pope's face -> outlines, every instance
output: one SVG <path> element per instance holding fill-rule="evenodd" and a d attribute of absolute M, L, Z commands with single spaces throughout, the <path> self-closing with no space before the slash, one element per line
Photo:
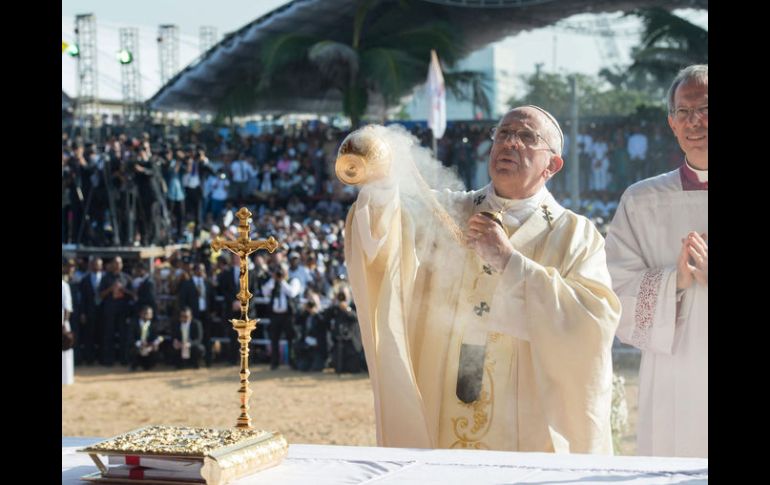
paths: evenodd
<path fill-rule="evenodd" d="M 489 165 L 489 174 L 497 194 L 505 198 L 520 199 L 532 196 L 542 187 L 547 180 L 561 168 L 561 158 L 553 153 L 543 138 L 548 136 L 545 123 L 552 123 L 541 112 L 533 108 L 524 107 L 515 109 L 506 114 L 496 128 L 496 137 L 490 152 Z M 533 135 L 531 139 L 521 140 L 519 136 L 511 133 Z"/>

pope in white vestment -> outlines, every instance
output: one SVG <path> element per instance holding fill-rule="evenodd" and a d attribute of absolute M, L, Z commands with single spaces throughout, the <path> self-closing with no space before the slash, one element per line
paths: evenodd
<path fill-rule="evenodd" d="M 608 232 L 607 243 L 607 258 L 614 288 L 622 303 L 622 315 L 617 335 L 620 340 L 643 350 L 639 378 L 639 414 L 637 430 L 637 454 L 648 456 L 708 457 L 708 274 L 707 270 L 708 192 L 708 66 L 700 65 L 687 67 L 676 78 L 669 93 L 669 123 L 687 158 L 679 169 L 633 184 L 623 195 Z"/>
<path fill-rule="evenodd" d="M 463 230 L 467 244 L 461 246 L 427 205 L 424 210 L 396 185 L 384 183 L 365 185 L 347 218 L 345 252 L 374 394 L 378 445 L 386 446 L 433 448 L 465 448 L 572 453 L 612 453 L 610 418 L 612 383 L 611 345 L 619 317 L 619 302 L 612 290 L 605 259 L 603 238 L 589 220 L 560 207 L 543 184 L 561 168 L 562 133 L 555 120 L 538 107 L 525 107 L 510 111 L 499 123 L 490 155 L 491 184 L 475 192 L 437 192 L 433 194 Z M 480 211 L 501 213 L 505 231 Z M 393 170 L 397 169 L 401 160 L 393 159 Z"/>

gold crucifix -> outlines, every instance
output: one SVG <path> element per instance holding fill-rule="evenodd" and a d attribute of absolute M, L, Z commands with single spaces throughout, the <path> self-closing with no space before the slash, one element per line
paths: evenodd
<path fill-rule="evenodd" d="M 248 290 L 248 255 L 259 249 L 267 249 L 271 254 L 277 249 L 278 243 L 272 236 L 265 240 L 249 240 L 249 233 L 250 221 L 252 214 L 246 207 L 242 207 L 236 214 L 239 220 L 237 240 L 231 241 L 225 241 L 219 235 L 212 241 L 211 246 L 216 252 L 224 248 L 239 256 L 240 260 L 240 290 L 237 296 L 241 309 L 241 318 L 230 320 L 238 334 L 240 345 L 241 364 L 240 371 L 240 387 L 238 391 L 240 395 L 241 411 L 237 421 L 236 428 L 252 429 L 251 419 L 248 413 L 251 392 L 248 378 L 250 374 L 248 367 L 249 345 L 251 338 L 251 333 L 256 327 L 258 320 L 249 320 L 248 315 L 249 300 L 253 296 Z"/>

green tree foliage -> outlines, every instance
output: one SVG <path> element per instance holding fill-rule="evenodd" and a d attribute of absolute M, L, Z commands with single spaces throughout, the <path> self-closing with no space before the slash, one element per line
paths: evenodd
<path fill-rule="evenodd" d="M 643 25 L 643 33 L 639 45 L 632 49 L 633 64 L 629 67 L 617 66 L 602 69 L 596 77 L 579 74 L 575 75 L 579 89 L 579 111 L 581 116 L 633 116 L 643 119 L 658 119 L 665 110 L 665 98 L 668 87 L 680 69 L 692 64 L 708 63 L 708 31 L 666 10 L 659 8 L 638 9 L 628 14 L 640 17 Z M 571 99 L 569 76 L 563 74 L 538 73 L 524 77 L 525 87 L 524 95 L 510 100 L 510 105 L 534 104 L 545 108 L 562 117 L 569 115 Z"/>
<path fill-rule="evenodd" d="M 640 90 L 613 86 L 597 77 L 580 74 L 575 74 L 579 96 L 578 108 L 581 116 L 626 116 L 636 113 L 642 106 L 662 106 L 663 100 L 651 93 Z M 510 107 L 533 104 L 548 110 L 558 118 L 565 118 L 569 116 L 572 97 L 569 76 L 564 74 L 550 73 L 537 73 L 530 76 L 524 76 L 525 90 L 524 96 L 512 98 L 509 102 Z"/>
<path fill-rule="evenodd" d="M 353 22 L 353 36 L 348 42 L 294 33 L 278 34 L 267 39 L 261 51 L 261 74 L 250 96 L 261 96 L 276 88 L 294 69 L 317 69 L 318 78 L 328 90 L 341 93 L 344 114 L 350 117 L 354 127 L 358 125 L 369 104 L 371 95 L 376 93 L 382 96 L 386 106 L 395 106 L 415 85 L 424 83 L 427 76 L 431 49 L 435 49 L 443 64 L 451 68 L 458 61 L 463 43 L 458 31 L 445 20 L 438 18 L 418 24 L 410 19 L 430 18 L 431 5 L 423 1 L 403 0 L 375 17 L 371 16 L 372 2 L 368 0 L 358 0 Z M 481 73 L 463 71 L 444 74 L 447 88 L 464 99 L 469 99 L 482 110 L 490 111 L 489 101 L 483 91 L 485 79 Z"/>
<path fill-rule="evenodd" d="M 708 30 L 692 23 L 687 20 L 661 8 L 652 8 L 636 10 L 630 14 L 639 17 L 643 24 L 643 32 L 640 44 L 633 50 L 632 55 L 634 61 L 628 71 L 633 75 L 647 77 L 657 83 L 659 87 L 668 87 L 671 81 L 682 68 L 694 64 L 708 64 Z"/>

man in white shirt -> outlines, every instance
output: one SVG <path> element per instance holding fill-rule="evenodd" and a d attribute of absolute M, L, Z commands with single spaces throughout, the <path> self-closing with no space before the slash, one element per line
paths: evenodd
<path fill-rule="evenodd" d="M 251 164 L 246 158 L 246 153 L 242 152 L 237 160 L 233 161 L 230 166 L 231 178 L 230 191 L 231 189 L 230 197 L 236 205 L 240 206 L 246 198 L 250 196 L 248 192 L 248 184 L 250 179 L 256 175 L 256 171 Z"/>
<path fill-rule="evenodd" d="M 620 298 L 623 311 L 617 333 L 619 340 L 642 349 L 639 397 L 639 415 L 637 431 L 637 454 L 648 456 L 708 457 L 708 91 L 708 65 L 693 65 L 682 70 L 672 83 L 668 96 L 669 124 L 686 156 L 678 169 L 634 184 L 623 194 L 607 236 L 607 260 L 614 288 Z"/>
<path fill-rule="evenodd" d="M 603 136 L 598 136 L 593 146 L 591 168 L 590 189 L 596 191 L 605 191 L 609 182 L 610 175 L 609 172 L 609 160 L 607 156 L 608 146 Z"/>
<path fill-rule="evenodd" d="M 220 216 L 227 200 L 230 182 L 224 169 L 219 169 L 215 175 L 209 176 L 206 180 L 204 187 L 204 193 L 206 200 L 206 214 L 211 213 L 215 221 L 219 221 Z"/>
<path fill-rule="evenodd" d="M 296 278 L 298 280 L 300 287 L 299 295 L 303 297 L 309 283 L 312 283 L 313 277 L 311 273 L 303 262 L 300 254 L 296 252 L 292 252 L 289 256 L 289 263 L 288 276 L 289 280 Z"/>
<path fill-rule="evenodd" d="M 294 316 L 297 311 L 297 298 L 300 293 L 300 283 L 295 277 L 287 281 L 286 271 L 280 267 L 274 272 L 273 277 L 262 286 L 262 292 L 264 296 L 269 298 L 271 307 L 269 331 L 271 343 L 271 370 L 275 370 L 279 367 L 280 357 L 279 341 L 282 334 L 287 338 L 289 355 L 291 355 L 291 344 L 296 335 L 293 325 Z"/>
<path fill-rule="evenodd" d="M 629 156 L 630 164 L 632 171 L 632 176 L 634 180 L 638 180 L 644 177 L 646 172 L 648 141 L 648 140 L 646 135 L 642 132 L 641 127 L 637 127 L 635 132 L 629 137 L 627 144 L 627 149 Z"/>

